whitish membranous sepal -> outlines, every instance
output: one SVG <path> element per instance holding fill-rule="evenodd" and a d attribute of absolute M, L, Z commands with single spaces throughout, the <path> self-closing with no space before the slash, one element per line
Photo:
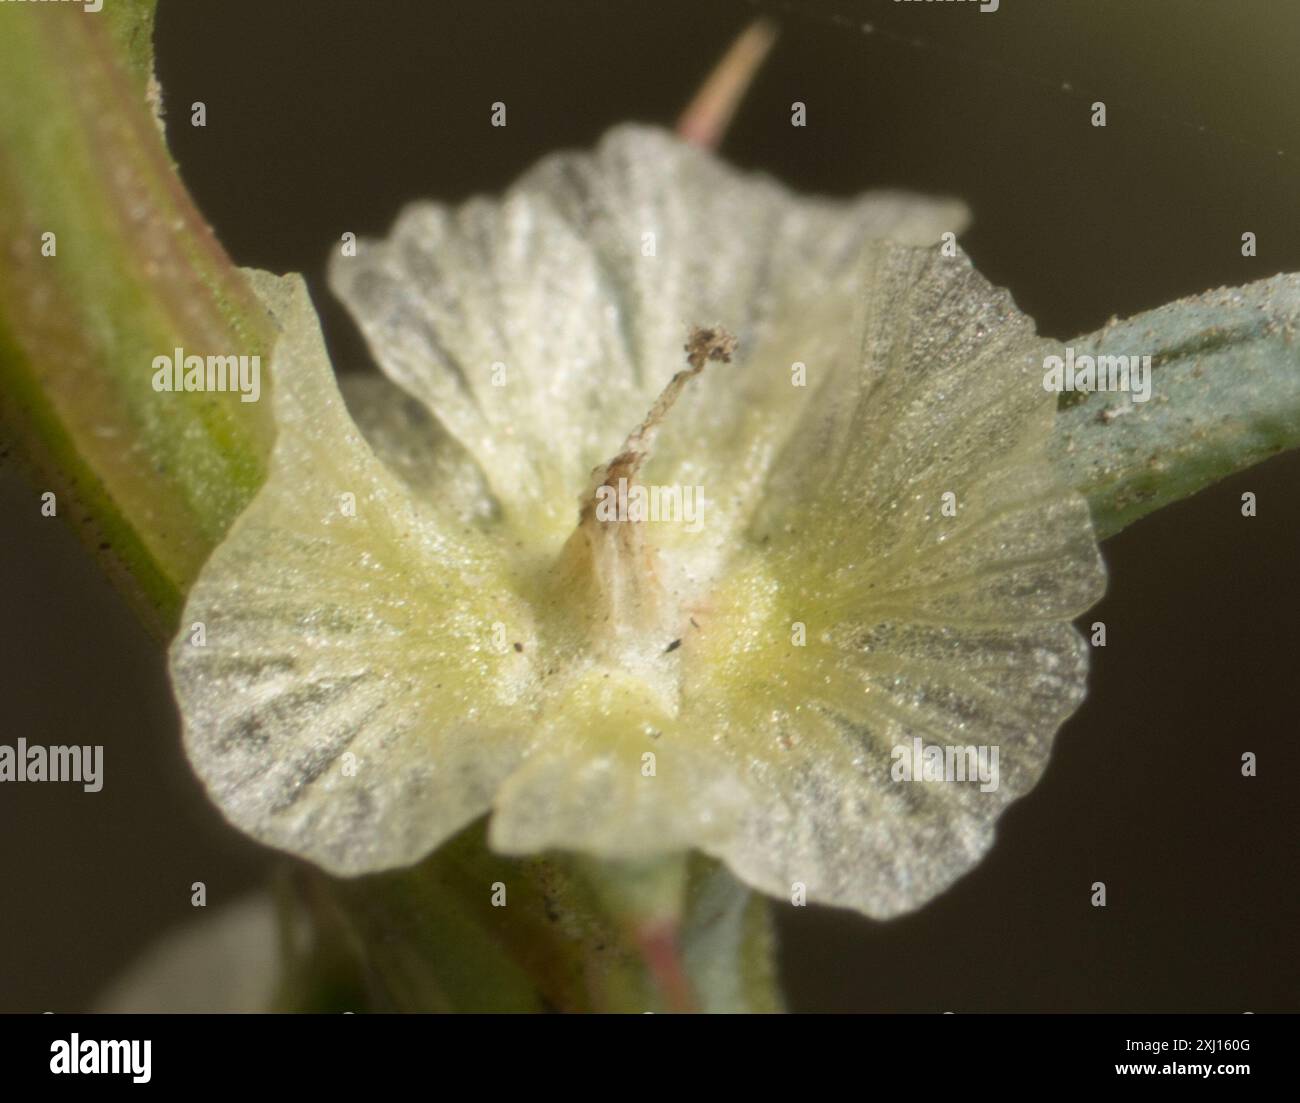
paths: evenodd
<path fill-rule="evenodd" d="M 919 906 L 973 865 L 990 844 L 998 812 L 1037 781 L 1057 728 L 1083 698 L 1087 651 L 1069 622 L 1098 598 L 1104 579 L 1085 504 L 1054 477 L 1045 452 L 1056 398 L 1040 385 L 1044 347 L 1011 300 L 938 244 L 965 221 L 960 206 L 891 194 L 847 203 L 802 199 L 650 129 L 619 128 L 593 154 L 550 157 L 498 201 L 408 207 L 389 238 L 335 259 L 332 278 L 389 378 L 349 385 L 350 414 L 335 386 L 305 288 L 287 296 L 271 379 L 279 435 L 267 484 L 202 571 L 183 621 L 207 624 L 205 647 L 174 643 L 171 664 L 191 761 L 228 818 L 260 839 L 347 875 L 410 863 L 487 811 L 492 845 L 515 854 L 555 847 L 628 858 L 693 847 L 721 858 L 748 883 L 783 899 L 798 882 L 810 898 L 885 917 Z M 588 497 L 615 476 L 661 487 L 704 487 L 709 505 L 701 527 L 591 519 Z M 998 783 L 948 777 L 895 780 L 896 747 L 997 748 Z M 682 347 L 695 324 L 716 337 L 719 363 L 670 385 L 694 361 Z"/>

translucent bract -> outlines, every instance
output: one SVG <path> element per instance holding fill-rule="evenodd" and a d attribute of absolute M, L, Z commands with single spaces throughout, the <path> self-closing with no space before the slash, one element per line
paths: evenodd
<path fill-rule="evenodd" d="M 491 845 L 514 854 L 562 847 L 617 859 L 693 847 L 723 859 L 743 881 L 778 897 L 803 884 L 809 898 L 884 918 L 919 906 L 972 867 L 991 844 L 998 813 L 1042 774 L 1056 729 L 1083 698 L 1087 649 L 1069 622 L 1099 598 L 1105 580 L 1084 502 L 1054 477 L 1045 453 L 1057 396 L 1042 389 L 1043 346 L 1008 296 L 936 245 L 966 221 L 961 205 L 893 194 L 843 202 L 804 199 L 649 128 L 615 129 L 594 153 L 551 156 L 499 200 L 408 207 L 388 238 L 335 261 L 331 277 L 391 382 L 366 377 L 338 391 L 304 286 L 280 287 L 282 335 L 271 370 L 278 438 L 267 484 L 202 570 L 183 619 L 206 624 L 204 647 L 181 634 L 170 655 L 190 760 L 227 818 L 259 839 L 347 875 L 412 863 L 475 818 L 489 812 Z M 721 325 L 739 340 L 733 363 L 709 365 L 668 414 L 641 477 L 646 484 L 704 487 L 704 525 L 647 524 L 640 559 L 613 559 L 655 595 L 653 612 L 564 561 L 593 471 L 612 458 L 683 362 L 683 342 L 692 324 Z M 896 779 L 897 750 L 922 744 L 998 748 L 998 784 Z"/>

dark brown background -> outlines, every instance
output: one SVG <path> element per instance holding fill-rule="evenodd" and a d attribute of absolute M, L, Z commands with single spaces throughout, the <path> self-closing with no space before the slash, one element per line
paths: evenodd
<path fill-rule="evenodd" d="M 1003 818 L 995 851 L 974 873 L 920 913 L 885 925 L 829 910 L 781 908 L 784 967 L 793 1006 L 804 1009 L 1296 1009 L 1297 1001 L 1296 630 L 1300 454 L 1280 458 L 1142 522 L 1104 546 L 1112 584 L 1095 617 L 1109 624 L 1109 646 L 1096 654 L 1090 700 L 1063 729 L 1045 781 Z M 883 184 L 964 196 L 977 218 L 964 243 L 986 275 L 1010 288 L 1046 334 L 1064 338 L 1189 293 L 1300 269 L 1295 203 L 1300 186 L 1300 10 L 1287 0 L 1006 0 L 993 16 L 967 5 L 798 2 L 724 149 L 737 163 L 769 170 L 802 189 L 844 194 Z M 780 13 L 783 5 L 722 0 L 462 2 L 161 0 L 157 66 L 168 97 L 170 140 L 191 190 L 238 263 L 310 275 L 341 368 L 367 361 L 354 330 L 321 289 L 322 260 L 343 231 L 382 233 L 404 200 L 499 190 L 545 150 L 591 143 L 608 125 L 630 118 L 669 123 L 730 39 L 758 9 Z M 62 525 L 38 517 L 36 488 L 8 469 L 0 473 L 4 741 L 105 743 L 106 788 L 92 797 L 71 786 L 5 786 L 0 792 L 0 1009 L 75 1009 L 158 932 L 190 915 L 189 883 L 205 880 L 214 906 L 255 884 L 268 855 L 221 823 L 183 764 L 162 658 Z M 1089 126 L 1089 104 L 1100 97 L 1111 109 L 1107 130 Z M 508 128 L 487 126 L 491 101 L 509 104 Z M 1239 256 L 1242 231 L 1259 234 L 1259 259 Z M 1259 778 L 1239 777 L 1242 751 L 1259 754 Z M 1239 494 L 1257 492 L 1260 516 L 1241 519 Z M 788 125 L 793 99 L 808 103 L 809 127 Z M 207 102 L 208 128 L 189 127 L 191 101 Z M 1093 880 L 1108 883 L 1109 907 L 1088 905 Z M 889 34 L 850 29 L 867 19 Z"/>

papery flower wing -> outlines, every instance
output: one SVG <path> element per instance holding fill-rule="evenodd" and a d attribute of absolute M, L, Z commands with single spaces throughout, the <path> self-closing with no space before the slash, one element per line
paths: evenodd
<path fill-rule="evenodd" d="M 1085 503 L 1054 476 L 1046 451 L 1056 396 L 1042 389 L 1042 345 L 1004 292 L 991 287 L 961 258 L 883 245 L 867 267 L 861 355 L 824 376 L 771 473 L 743 549 L 683 646 L 682 722 L 728 758 L 749 792 L 744 821 L 730 838 L 705 844 L 744 879 L 770 893 L 787 896 L 797 882 L 814 898 L 885 918 L 919 906 L 973 866 L 991 844 L 998 813 L 1035 783 L 1045 765 L 1055 731 L 1085 694 L 1086 647 L 1069 622 L 1101 596 L 1104 577 Z M 998 750 L 996 789 L 973 780 L 909 781 L 895 779 L 896 748 L 911 756 L 915 739 L 929 746 Z"/>
<path fill-rule="evenodd" d="M 831 358 L 852 333 L 858 260 L 865 242 L 884 236 L 925 244 L 963 228 L 968 218 L 961 203 L 888 193 L 845 201 L 799 199 L 768 178 L 739 174 L 709 154 L 652 128 L 625 125 L 610 132 L 594 153 L 564 153 L 545 158 L 499 201 L 476 199 L 456 209 L 423 202 L 406 207 L 386 240 L 361 242 L 357 256 L 334 258 L 330 284 L 356 317 L 385 373 L 423 401 L 477 461 L 509 520 L 552 551 L 573 529 L 575 500 L 595 466 L 608 460 L 684 360 L 683 345 L 690 325 L 720 321 L 735 332 L 742 350 L 735 370 L 705 378 L 680 404 L 655 460 L 667 480 L 693 477 L 702 432 L 711 435 L 711 498 L 731 510 L 746 469 L 739 458 L 764 452 L 787 421 L 773 414 L 804 396 L 788 387 L 794 347 L 814 362 Z"/>
<path fill-rule="evenodd" d="M 405 485 L 378 462 L 347 414 L 332 375 L 306 287 L 294 277 L 272 363 L 272 390 L 278 433 L 266 484 L 205 565 L 189 596 L 169 662 L 189 760 L 217 805 L 232 822 L 264 843 L 301 855 L 336 873 L 351 874 L 411 863 L 487 809 L 497 784 L 519 761 L 517 705 L 531 681 L 531 654 L 514 650 L 515 641 L 534 648 L 530 613 L 513 595 L 502 560 L 482 537 L 436 503 L 418 504 Z M 505 648 L 499 647 L 495 624 L 510 625 Z"/>

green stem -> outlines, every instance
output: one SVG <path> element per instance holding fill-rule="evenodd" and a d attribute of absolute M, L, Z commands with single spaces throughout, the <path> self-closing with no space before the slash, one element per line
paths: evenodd
<path fill-rule="evenodd" d="M 1055 460 L 1066 478 L 1088 498 L 1099 537 L 1111 536 L 1141 517 L 1280 452 L 1300 446 L 1300 275 L 1281 275 L 1240 288 L 1211 291 L 1108 326 L 1071 342 L 1077 355 L 1152 355 L 1151 398 L 1134 404 L 1127 394 L 1097 393 L 1064 395 L 1055 430 Z"/>
<path fill-rule="evenodd" d="M 208 553 L 262 482 L 273 432 L 268 403 L 243 403 L 229 393 L 158 394 L 151 388 L 153 358 L 180 349 L 196 355 L 269 355 L 275 336 L 268 314 L 202 220 L 175 172 L 147 98 L 147 28 L 154 4 L 141 0 L 89 14 L 72 5 L 0 6 L 0 231 L 5 254 L 0 277 L 0 418 L 14 434 L 42 489 L 56 492 L 56 512 L 70 516 L 160 636 L 174 629 L 185 592 Z"/>
<path fill-rule="evenodd" d="M 298 896 L 313 909 L 313 929 L 332 934 L 312 948 L 310 958 L 293 966 L 285 1006 L 317 1007 L 304 977 L 332 976 L 333 991 L 364 991 L 374 1009 L 412 1011 L 541 1011 L 642 1013 L 646 1011 L 775 1011 L 781 1007 L 774 967 L 774 942 L 767 903 L 735 880 L 722 866 L 701 856 L 669 856 L 650 869 L 558 855 L 516 861 L 489 851 L 481 820 L 412 869 L 343 881 L 303 868 L 305 891 Z M 338 981 L 339 947 L 351 947 L 354 975 L 350 985 Z"/>

